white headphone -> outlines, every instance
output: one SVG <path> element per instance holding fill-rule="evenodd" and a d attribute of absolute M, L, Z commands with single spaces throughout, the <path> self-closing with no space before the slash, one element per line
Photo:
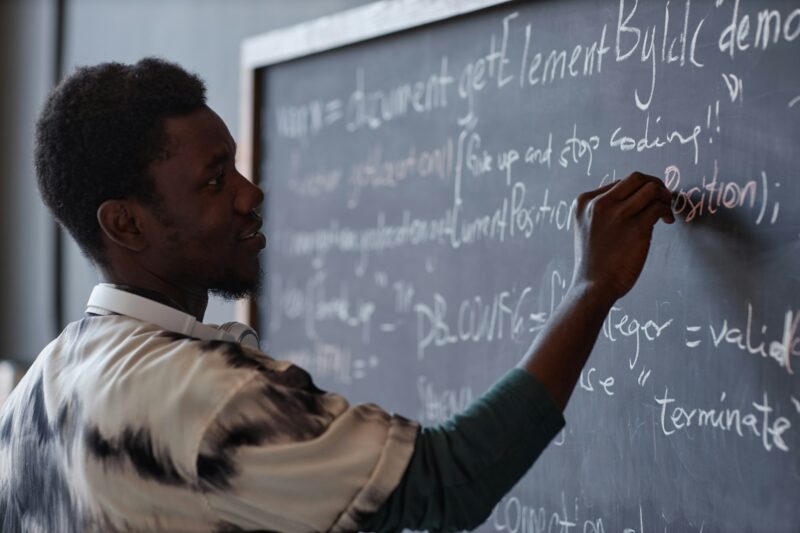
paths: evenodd
<path fill-rule="evenodd" d="M 203 340 L 222 340 L 234 342 L 256 349 L 260 349 L 258 334 L 247 325 L 237 322 L 228 322 L 219 326 L 198 322 L 194 316 L 158 302 L 114 287 L 108 284 L 102 283 L 95 286 L 88 301 L 86 311 L 93 314 L 106 315 L 112 313 L 120 314 L 157 325 L 167 330 Z"/>

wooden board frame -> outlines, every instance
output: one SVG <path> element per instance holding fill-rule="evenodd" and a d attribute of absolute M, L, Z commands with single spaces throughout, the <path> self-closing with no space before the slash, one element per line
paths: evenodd
<path fill-rule="evenodd" d="M 252 37 L 243 41 L 240 52 L 240 127 L 237 157 L 237 166 L 243 174 L 256 183 L 261 182 L 258 175 L 260 116 L 256 113 L 260 108 L 259 69 L 287 61 L 402 31 L 499 5 L 522 0 L 383 0 L 374 3 Z M 250 299 L 237 301 L 235 311 L 237 320 L 257 327 L 258 321 L 256 301 Z"/>

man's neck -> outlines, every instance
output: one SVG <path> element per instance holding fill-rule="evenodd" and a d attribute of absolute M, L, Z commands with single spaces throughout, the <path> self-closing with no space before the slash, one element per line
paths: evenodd
<path fill-rule="evenodd" d="M 183 312 L 187 312 L 179 304 L 170 298 L 159 292 L 144 288 L 129 285 L 107 282 L 105 282 L 117 289 L 125 291 L 157 302 L 174 308 Z"/>
<path fill-rule="evenodd" d="M 101 278 L 103 282 L 111 284 L 118 288 L 164 304 L 194 316 L 201 323 L 207 306 L 208 298 L 207 293 L 197 294 L 186 291 L 159 279 L 151 280 L 133 279 L 136 277 L 114 275 L 106 271 L 100 270 Z"/>

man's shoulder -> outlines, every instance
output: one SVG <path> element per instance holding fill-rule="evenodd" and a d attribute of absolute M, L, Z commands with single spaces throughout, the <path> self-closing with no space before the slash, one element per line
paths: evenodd
<path fill-rule="evenodd" d="M 70 373 L 76 374 L 75 379 L 106 385 L 105 392 L 124 392 L 134 394 L 139 387 L 166 382 L 191 384 L 195 380 L 209 392 L 208 379 L 224 389 L 241 380 L 251 373 L 252 366 L 243 362 L 242 349 L 236 344 L 224 341 L 205 341 L 163 329 L 157 325 L 120 315 L 88 316 L 67 326 L 58 338 L 48 345 L 40 356 L 42 363 L 52 368 L 54 379 L 64 378 L 71 382 Z M 114 385 L 124 385 L 123 389 L 115 390 Z"/>
<path fill-rule="evenodd" d="M 236 391 L 246 383 L 260 376 L 259 366 L 273 366 L 278 364 L 259 352 L 248 351 L 234 343 L 223 341 L 204 341 L 167 331 L 155 325 L 118 315 L 105 316 L 90 316 L 68 326 L 57 340 L 50 344 L 40 356 L 47 388 L 54 398 L 75 397 L 82 405 L 86 417 L 101 435 L 120 435 L 133 428 L 147 428 L 154 441 L 164 448 L 182 448 L 187 458 L 208 423 Z"/>

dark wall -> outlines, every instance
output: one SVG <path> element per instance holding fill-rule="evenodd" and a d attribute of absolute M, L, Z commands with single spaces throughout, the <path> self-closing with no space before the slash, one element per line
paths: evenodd
<path fill-rule="evenodd" d="M 0 248 L 2 252 L 0 269 L 0 357 L 28 361 L 53 337 L 56 328 L 50 303 L 53 289 L 51 269 L 54 226 L 40 200 L 36 188 L 32 157 L 35 119 L 53 79 L 52 68 L 54 51 L 55 3 L 48 0 L 31 0 L 24 2 L 0 2 L 0 121 Z"/>

